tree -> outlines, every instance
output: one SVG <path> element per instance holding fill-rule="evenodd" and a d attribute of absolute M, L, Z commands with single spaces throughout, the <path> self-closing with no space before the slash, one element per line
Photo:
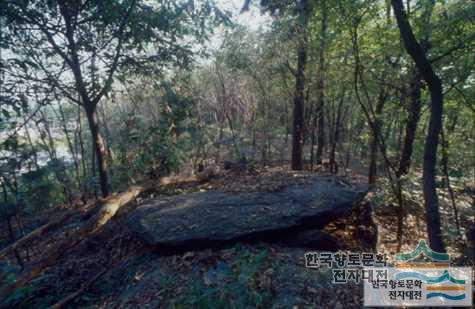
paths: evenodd
<path fill-rule="evenodd" d="M 129 76 L 139 73 L 159 73 L 163 64 L 189 65 L 192 45 L 178 41 L 194 37 L 200 39 L 206 34 L 209 25 L 207 21 L 212 12 L 222 17 L 206 0 L 197 8 L 188 2 L 182 3 L 168 1 L 147 4 L 147 1 L 132 0 L 122 1 L 109 0 L 105 1 L 76 1 L 70 0 L 38 1 L 12 1 L 1 3 L 1 17 L 6 20 L 7 39 L 7 48 L 12 52 L 6 61 L 9 65 L 5 71 L 17 80 L 25 80 L 40 87 L 53 86 L 59 95 L 79 105 L 84 109 L 89 126 L 98 169 L 102 194 L 105 198 L 109 193 L 108 172 L 106 146 L 101 134 L 97 112 L 97 107 L 102 98 L 109 94 L 116 78 L 122 78 L 125 71 L 129 72 Z"/>
<path fill-rule="evenodd" d="M 324 83 L 325 75 L 324 77 L 325 67 L 325 50 L 327 30 L 327 7 L 326 0 L 321 0 L 321 25 L 319 42 L 320 44 L 319 49 L 320 47 L 319 55 L 317 83 L 318 91 L 317 99 L 318 101 L 316 125 L 318 131 L 316 159 L 316 164 L 322 164 L 322 157 L 324 150 L 325 145 L 324 118 L 324 104 L 325 98 Z"/>
<path fill-rule="evenodd" d="M 403 91 L 408 92 L 410 101 L 407 110 L 408 116 L 406 122 L 404 140 L 402 148 L 401 155 L 399 162 L 399 167 L 397 172 L 398 178 L 408 173 L 410 168 L 414 142 L 417 128 L 420 117 L 422 103 L 421 100 L 421 92 L 422 86 L 421 75 L 416 66 L 412 70 L 411 78 L 409 82 L 408 89 Z M 425 7 L 421 17 L 422 28 L 422 37 L 420 43 L 423 52 L 426 53 L 429 49 L 429 40 L 431 31 L 431 27 L 426 25 L 429 25 L 433 9 L 433 3 L 430 3 Z M 406 96 L 405 92 L 403 95 Z"/>
<path fill-rule="evenodd" d="M 403 4 L 401 0 L 391 0 L 392 5 L 397 22 L 406 51 L 410 55 L 428 86 L 431 98 L 431 113 L 429 122 L 429 126 L 425 142 L 423 169 L 423 184 L 424 200 L 426 212 L 427 231 L 431 248 L 436 251 L 445 252 L 445 248 L 442 240 L 439 209 L 435 178 L 437 158 L 437 150 L 442 124 L 443 102 L 442 82 L 433 69 L 431 64 L 427 58 L 425 53 L 421 46 L 415 37 L 411 26 L 408 21 Z"/>
<path fill-rule="evenodd" d="M 308 42 L 307 33 L 307 29 L 309 10 L 310 10 L 308 0 L 300 0 L 297 5 L 298 13 L 297 36 L 298 34 L 297 68 L 295 74 L 295 87 L 293 111 L 292 138 L 292 145 L 291 168 L 294 170 L 301 170 L 303 167 L 302 157 L 303 139 L 304 119 L 305 91 L 306 75 L 307 53 L 307 46 Z"/>

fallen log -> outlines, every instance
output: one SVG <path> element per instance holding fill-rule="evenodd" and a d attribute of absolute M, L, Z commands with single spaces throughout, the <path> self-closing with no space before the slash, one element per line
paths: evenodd
<path fill-rule="evenodd" d="M 34 240 L 59 227 L 70 218 L 81 213 L 81 208 L 73 208 L 64 212 L 47 223 L 35 229 L 28 234 L 17 240 L 15 242 L 0 250 L 0 259 L 4 258 L 9 254 L 22 247 Z M 200 173 L 195 176 L 186 177 L 174 176 L 169 176 L 160 178 L 159 183 L 160 186 L 167 186 L 172 185 L 206 181 L 215 176 L 217 174 L 208 172 L 206 173 Z M 103 199 L 95 201 L 82 208 L 90 209 L 86 214 L 87 215 L 95 210 L 94 206 L 91 210 L 91 204 L 103 204 Z M 155 188 L 154 184 L 144 185 L 144 191 L 150 190 L 154 190 Z"/>
<path fill-rule="evenodd" d="M 362 200 L 368 190 L 367 186 L 355 186 L 342 182 L 339 178 L 332 176 L 325 177 L 313 177 L 307 184 L 291 185 L 279 192 L 257 192 L 233 194 L 213 191 L 189 193 L 170 197 L 151 200 L 135 209 L 129 216 L 128 224 L 133 232 L 150 245 L 174 249 L 191 249 L 201 247 L 211 247 L 231 241 L 263 239 L 267 240 L 271 239 L 278 240 L 291 234 L 295 234 L 307 229 L 320 229 L 331 220 L 351 211 L 353 205 Z"/>
<path fill-rule="evenodd" d="M 76 246 L 82 241 L 98 231 L 103 226 L 125 205 L 134 200 L 139 195 L 146 192 L 155 190 L 157 187 L 155 183 L 145 183 L 147 184 L 133 186 L 123 193 L 116 194 L 100 201 L 100 205 L 99 209 L 95 208 L 91 211 L 92 215 L 79 229 L 71 233 L 68 237 L 54 244 L 52 248 L 47 248 L 47 252 L 46 257 L 34 264 L 29 266 L 22 271 L 13 283 L 3 287 L 0 291 L 0 306 L 9 294 L 17 288 L 21 287 L 39 275 L 46 268 L 52 265 L 70 249 Z M 17 248 L 42 235 L 53 228 L 58 226 L 66 221 L 69 215 L 74 214 L 75 210 L 64 214 L 58 218 L 25 236 L 22 241 L 2 250 L 6 253 L 11 252 L 12 248 Z M 159 182 L 159 186 L 166 186 L 199 181 L 206 181 L 207 177 L 198 177 L 194 176 L 185 178 L 177 176 L 172 176 L 168 177 L 162 177 Z"/>
<path fill-rule="evenodd" d="M 60 241 L 51 248 L 47 249 L 46 257 L 37 263 L 26 268 L 16 279 L 13 283 L 4 287 L 0 292 L 0 303 L 12 292 L 17 288 L 23 286 L 31 280 L 35 278 L 46 268 L 52 265 L 68 250 L 72 248 L 88 237 L 96 232 L 114 216 L 120 208 L 136 198 L 145 188 L 141 186 L 134 186 L 125 192 L 114 195 L 104 200 L 102 205 L 97 213 L 92 217 L 81 227 L 67 238 Z"/>
<path fill-rule="evenodd" d="M 65 211 L 62 214 L 55 218 L 51 221 L 37 228 L 28 234 L 19 239 L 15 242 L 6 247 L 0 251 L 0 259 L 5 258 L 8 254 L 12 253 L 19 248 L 27 244 L 33 240 L 38 238 L 43 235 L 44 235 L 48 232 L 53 230 L 61 225 L 70 218 L 80 213 L 80 209 L 76 208 Z"/>

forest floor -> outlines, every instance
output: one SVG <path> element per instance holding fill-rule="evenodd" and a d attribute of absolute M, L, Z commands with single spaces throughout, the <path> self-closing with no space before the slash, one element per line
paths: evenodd
<path fill-rule="evenodd" d="M 298 308 L 308 307 L 329 308 L 360 308 L 363 303 L 362 285 L 353 283 L 332 285 L 332 272 L 328 269 L 310 269 L 305 267 L 304 254 L 311 250 L 266 243 L 239 243 L 225 247 L 165 255 L 136 238 L 125 223 L 128 213 L 149 198 L 203 190 L 217 190 L 229 192 L 274 191 L 284 185 L 305 177 L 309 172 L 292 172 L 282 167 L 255 169 L 251 172 L 227 172 L 205 183 L 195 183 L 159 188 L 154 192 L 149 192 L 124 209 L 99 232 L 70 251 L 54 266 L 50 268 L 14 298 L 18 298 L 17 305 L 36 308 L 50 306 L 84 286 L 92 277 L 96 280 L 69 304 L 74 307 L 117 308 L 134 308 L 138 306 L 168 308 L 223 308 L 227 307 Z M 377 203 L 373 202 L 373 220 L 378 226 L 378 240 L 376 251 L 392 257 L 396 252 L 395 207 L 380 197 L 385 194 L 377 191 L 372 193 L 371 199 L 379 197 Z M 410 251 L 424 234 L 423 206 L 415 200 L 407 210 L 403 239 L 403 251 Z M 345 250 L 359 252 L 367 250 L 364 240 L 355 238 L 355 215 L 333 222 L 326 230 L 345 245 Z M 46 235 L 29 248 L 29 259 L 33 261 L 58 240 L 68 236 L 84 219 L 79 216 L 59 230 Z M 470 195 L 460 193 L 457 200 L 463 226 L 470 227 L 473 217 Z M 449 252 L 459 263 L 468 265 L 472 262 L 464 249 L 464 242 L 455 239 L 449 243 Z M 27 220 L 26 225 L 37 225 L 39 221 L 47 222 L 52 210 L 43 213 L 40 220 Z M 449 204 L 442 202 L 442 213 L 449 218 L 452 211 Z M 360 177 L 352 181 L 365 181 Z"/>

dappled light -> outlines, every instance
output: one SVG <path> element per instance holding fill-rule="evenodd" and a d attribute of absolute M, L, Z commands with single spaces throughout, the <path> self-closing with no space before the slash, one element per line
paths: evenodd
<path fill-rule="evenodd" d="M 0 308 L 324 308 L 472 306 L 473 297 L 475 194 L 475 2 L 463 0 L 301 0 L 291 1 L 263 0 L 52 0 L 0 1 Z"/>

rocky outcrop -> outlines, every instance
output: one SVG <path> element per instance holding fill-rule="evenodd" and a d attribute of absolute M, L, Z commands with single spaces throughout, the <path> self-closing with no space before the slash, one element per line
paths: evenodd
<path fill-rule="evenodd" d="M 289 235 L 301 235 L 304 230 L 317 230 L 333 219 L 351 211 L 353 205 L 362 200 L 367 191 L 367 187 L 351 185 L 336 177 L 312 177 L 306 184 L 291 185 L 277 192 L 255 192 L 235 194 L 213 191 L 189 193 L 170 197 L 161 197 L 147 202 L 136 209 L 129 217 L 128 222 L 130 229 L 146 242 L 151 245 L 175 248 L 187 248 L 213 246 L 232 241 L 245 240 L 277 240 L 288 239 Z"/>

